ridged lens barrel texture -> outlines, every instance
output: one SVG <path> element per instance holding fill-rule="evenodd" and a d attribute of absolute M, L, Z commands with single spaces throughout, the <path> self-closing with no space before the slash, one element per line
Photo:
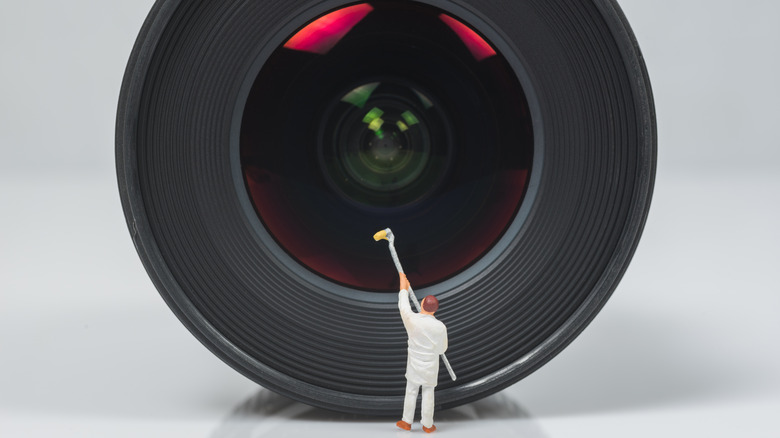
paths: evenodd
<path fill-rule="evenodd" d="M 117 125 L 117 170 L 124 211 L 137 250 L 158 290 L 182 322 L 217 356 L 263 386 L 309 404 L 343 411 L 382 414 L 400 413 L 405 385 L 406 337 L 392 293 L 364 293 L 309 275 L 272 241 L 253 208 L 243 180 L 239 152 L 241 121 L 252 83 L 271 53 L 310 21 L 346 5 L 338 1 L 254 0 L 159 0 L 153 8 L 131 56 L 121 94 Z M 430 1 L 426 2 L 477 31 L 508 60 L 526 94 L 533 127 L 533 164 L 526 194 L 515 219 L 500 242 L 463 274 L 417 292 L 435 291 L 441 304 L 436 316 L 448 326 L 450 345 L 447 355 L 459 378 L 452 383 L 442 366 L 436 398 L 440 407 L 452 407 L 494 393 L 528 375 L 568 345 L 596 315 L 617 285 L 635 249 L 649 208 L 655 167 L 655 121 L 650 86 L 639 49 L 618 6 L 611 0 Z M 397 235 L 402 258 L 401 240 L 416 237 Z"/>

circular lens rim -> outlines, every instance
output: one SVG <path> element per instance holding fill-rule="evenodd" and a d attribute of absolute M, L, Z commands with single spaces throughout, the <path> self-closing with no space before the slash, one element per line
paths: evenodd
<path fill-rule="evenodd" d="M 420 3 L 436 7 L 459 18 L 482 34 L 508 62 L 516 75 L 527 101 L 534 134 L 533 157 L 524 195 L 514 217 L 501 236 L 479 259 L 460 272 L 436 284 L 428 286 L 418 292 L 447 299 L 461 291 L 463 286 L 482 276 L 501 259 L 511 245 L 522 233 L 522 229 L 534 206 L 541 179 L 541 170 L 544 164 L 544 135 L 540 104 L 536 95 L 532 80 L 524 64 L 521 54 L 508 43 L 504 35 L 470 11 L 445 1 L 416 1 Z M 247 190 L 241 165 L 240 148 L 241 117 L 235 117 L 231 130 L 230 157 L 234 184 L 245 218 L 249 222 L 261 244 L 273 249 L 278 261 L 300 281 L 318 291 L 327 291 L 348 300 L 370 303 L 393 304 L 397 298 L 395 294 L 381 293 L 369 293 L 328 280 L 305 267 L 287 252 L 264 226 L 258 215 Z M 248 70 L 239 91 L 234 114 L 242 114 L 253 84 L 261 69 L 276 50 L 299 29 L 313 20 L 333 10 L 356 3 L 337 0 L 332 0 L 299 14 L 271 37 Z M 376 211 L 381 211 L 382 207 L 375 207 Z"/>

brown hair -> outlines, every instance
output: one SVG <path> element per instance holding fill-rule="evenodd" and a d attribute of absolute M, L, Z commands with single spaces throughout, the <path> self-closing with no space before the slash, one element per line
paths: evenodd
<path fill-rule="evenodd" d="M 438 311 L 439 303 L 438 299 L 431 295 L 427 295 L 423 300 L 421 306 L 424 311 L 431 313 Z"/>

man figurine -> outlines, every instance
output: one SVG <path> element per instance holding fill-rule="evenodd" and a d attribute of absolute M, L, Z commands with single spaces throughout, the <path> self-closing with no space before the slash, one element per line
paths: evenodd
<path fill-rule="evenodd" d="M 439 356 L 445 352 L 448 346 L 447 331 L 445 325 L 434 317 L 439 305 L 438 300 L 430 294 L 422 300 L 420 314 L 412 311 L 409 300 L 409 292 L 410 284 L 404 273 L 400 273 L 400 288 L 398 305 L 403 322 L 408 335 L 408 354 L 406 374 L 407 383 L 402 420 L 397 422 L 398 427 L 405 430 L 411 430 L 416 406 L 418 391 L 422 387 L 421 423 L 424 431 L 428 433 L 433 433 L 436 429 L 433 423 L 434 399 L 434 389 L 437 384 L 439 368 Z"/>

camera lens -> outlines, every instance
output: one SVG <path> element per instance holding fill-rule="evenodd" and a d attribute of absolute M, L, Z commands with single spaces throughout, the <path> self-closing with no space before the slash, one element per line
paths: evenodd
<path fill-rule="evenodd" d="M 496 392 L 531 374 L 567 346 L 593 319 L 616 288 L 634 253 L 650 207 L 656 162 L 655 116 L 651 89 L 640 50 L 615 0 L 385 0 L 354 2 L 339 0 L 162 0 L 156 1 L 131 53 L 119 100 L 116 137 L 117 174 L 123 209 L 135 247 L 153 283 L 176 316 L 215 355 L 262 386 L 305 403 L 339 411 L 397 415 L 403 404 L 408 341 L 397 308 L 398 276 L 386 243 L 372 240 L 377 230 L 392 228 L 398 256 L 418 296 L 433 295 L 441 302 L 436 315 L 449 328 L 448 358 L 459 378 L 453 382 L 441 366 L 436 401 L 443 408 L 458 406 Z"/>
<path fill-rule="evenodd" d="M 242 120 L 240 154 L 247 189 L 260 219 L 276 242 L 303 266 L 333 282 L 364 291 L 396 291 L 397 275 L 388 267 L 386 255 L 368 236 L 390 224 L 398 235 L 411 237 L 413 245 L 405 246 L 404 265 L 419 287 L 440 283 L 475 263 L 499 240 L 515 216 L 527 187 L 533 156 L 533 134 L 529 108 L 517 76 L 506 59 L 477 32 L 439 8 L 412 2 L 373 2 L 348 6 L 326 13 L 298 30 L 273 52 L 260 70 L 248 97 Z"/>

